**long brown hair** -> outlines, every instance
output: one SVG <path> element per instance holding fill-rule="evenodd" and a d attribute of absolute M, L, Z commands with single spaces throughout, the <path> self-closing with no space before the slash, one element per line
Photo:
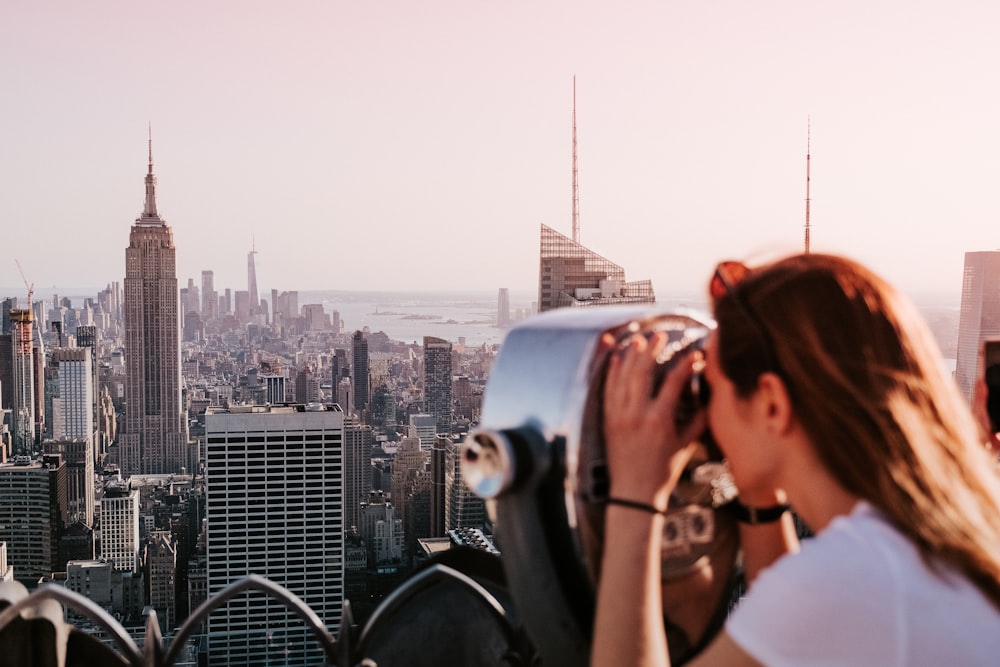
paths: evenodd
<path fill-rule="evenodd" d="M 965 575 L 1000 611 L 1000 479 L 995 460 L 988 456 L 969 408 L 946 371 L 937 346 L 915 308 L 889 284 L 856 262 L 836 256 L 811 254 L 793 256 L 753 271 L 715 302 L 721 368 L 743 396 L 754 392 L 760 373 L 774 370 L 786 383 L 797 417 L 814 445 L 823 464 L 846 490 L 869 502 L 915 544 L 931 569 L 952 568 Z M 766 344 L 773 344 L 776 368 L 767 368 Z M 770 342 L 764 340 L 747 313 L 756 318 Z"/>

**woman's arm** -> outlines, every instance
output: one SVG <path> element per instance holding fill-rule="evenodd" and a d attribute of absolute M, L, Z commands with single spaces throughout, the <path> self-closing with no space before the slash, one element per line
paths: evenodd
<path fill-rule="evenodd" d="M 618 505 L 609 505 L 607 509 L 603 564 L 598 591 L 595 636 L 591 654 L 591 664 L 597 666 L 646 665 L 668 665 L 667 644 L 663 621 L 660 587 L 660 553 L 664 520 L 662 516 Z"/>
<path fill-rule="evenodd" d="M 610 481 L 610 498 L 647 506 L 651 511 L 609 502 L 605 522 L 605 534 L 592 655 L 592 665 L 669 665 L 660 588 L 661 547 L 664 521 L 662 513 L 667 507 L 669 497 L 693 451 L 691 443 L 707 424 L 702 412 L 679 432 L 674 420 L 675 408 L 684 383 L 689 382 L 692 372 L 690 364 L 679 366 L 667 378 L 659 392 L 653 396 L 653 370 L 666 342 L 665 334 L 654 334 L 649 340 L 635 335 L 622 350 L 612 351 L 606 378 L 603 417 Z"/>

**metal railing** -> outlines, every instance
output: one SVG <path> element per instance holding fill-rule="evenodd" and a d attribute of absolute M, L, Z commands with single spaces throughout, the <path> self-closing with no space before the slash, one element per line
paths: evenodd
<path fill-rule="evenodd" d="M 328 664 L 337 664 L 336 640 L 316 613 L 297 596 L 281 586 L 257 575 L 250 575 L 231 584 L 196 609 L 173 636 L 164 641 L 155 612 L 151 611 L 147 619 L 142 650 L 114 617 L 95 603 L 82 595 L 57 584 L 46 584 L 30 594 L 12 603 L 0 612 L 0 633 L 15 620 L 21 618 L 37 618 L 36 610 L 40 609 L 46 601 L 52 600 L 85 618 L 109 633 L 117 647 L 119 655 L 132 667 L 173 667 L 186 643 L 212 612 L 224 606 L 233 599 L 247 592 L 256 592 L 280 603 L 297 616 L 314 635 L 324 651 Z M 345 623 L 349 622 L 349 610 L 345 608 Z"/>

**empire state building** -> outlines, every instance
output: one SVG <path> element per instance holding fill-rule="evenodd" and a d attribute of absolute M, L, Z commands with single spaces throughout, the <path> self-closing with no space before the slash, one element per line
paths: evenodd
<path fill-rule="evenodd" d="M 186 417 L 181 410 L 181 381 L 179 335 L 179 295 L 176 274 L 176 252 L 171 229 L 157 213 L 151 143 L 150 139 L 148 172 L 145 178 L 145 200 L 142 213 L 132 226 L 126 254 L 126 273 L 124 281 L 124 305 L 126 380 L 125 420 L 121 449 L 121 467 L 123 475 L 176 473 L 188 465 L 188 433 Z"/>

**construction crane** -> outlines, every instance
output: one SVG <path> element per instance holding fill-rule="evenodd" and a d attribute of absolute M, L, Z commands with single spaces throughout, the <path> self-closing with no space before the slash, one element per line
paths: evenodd
<path fill-rule="evenodd" d="M 32 309 L 33 290 L 34 284 L 29 282 L 25 275 L 22 267 L 17 259 L 14 260 L 16 264 L 27 291 L 28 309 Z"/>

